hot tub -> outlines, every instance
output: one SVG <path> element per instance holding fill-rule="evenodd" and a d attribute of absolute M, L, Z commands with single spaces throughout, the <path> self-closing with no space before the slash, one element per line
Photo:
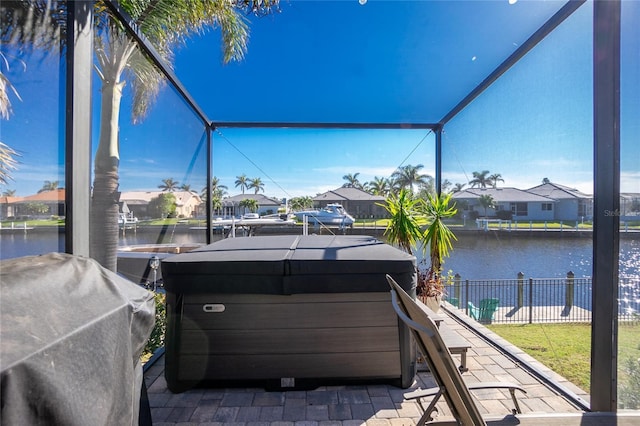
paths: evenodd
<path fill-rule="evenodd" d="M 415 351 L 408 331 L 398 320 L 391 306 L 389 288 L 384 275 L 391 274 L 407 292 L 415 294 L 415 258 L 370 236 L 302 236 L 288 235 L 228 239 L 162 260 L 162 270 L 167 297 L 167 322 L 165 372 L 168 388 L 176 393 L 197 385 L 226 386 L 253 384 L 282 389 L 306 388 L 319 385 L 361 382 L 391 383 L 400 387 L 411 386 L 415 371 Z"/>

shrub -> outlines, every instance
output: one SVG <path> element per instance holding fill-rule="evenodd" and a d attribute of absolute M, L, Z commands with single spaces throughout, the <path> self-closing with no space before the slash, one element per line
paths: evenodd
<path fill-rule="evenodd" d="M 629 356 L 622 367 L 623 372 L 627 375 L 627 380 L 623 381 L 620 387 L 620 403 L 623 408 L 628 409 L 638 409 L 640 406 L 640 359 L 635 359 Z"/>
<path fill-rule="evenodd" d="M 156 293 L 154 297 L 155 303 L 155 324 L 147 343 L 143 351 L 142 358 L 144 362 L 148 361 L 156 350 L 164 345 L 166 326 L 166 310 L 165 305 L 166 295 L 162 293 Z"/>
<path fill-rule="evenodd" d="M 511 220 L 512 218 L 512 212 L 507 210 L 501 210 L 496 212 L 496 216 L 498 219 L 505 220 Z"/>

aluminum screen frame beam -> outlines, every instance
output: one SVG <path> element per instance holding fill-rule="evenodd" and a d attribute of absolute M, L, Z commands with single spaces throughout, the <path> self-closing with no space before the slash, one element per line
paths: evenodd
<path fill-rule="evenodd" d="M 441 126 L 436 123 L 371 123 L 325 122 L 214 122 L 210 123 L 213 128 L 293 128 L 340 129 L 422 129 L 435 130 Z"/>
<path fill-rule="evenodd" d="M 206 114 L 199 106 L 169 66 L 163 60 L 149 40 L 144 35 L 133 18 L 125 11 L 121 7 L 116 0 L 104 0 L 105 5 L 118 21 L 122 23 L 128 33 L 137 43 L 140 48 L 153 63 L 156 67 L 169 81 L 174 88 L 179 92 L 180 96 L 196 114 L 205 126 L 209 125 L 210 121 Z"/>
<path fill-rule="evenodd" d="M 91 106 L 93 63 L 93 0 L 80 0 L 67 3 L 67 23 L 65 63 L 65 180 L 66 184 L 65 199 L 65 245 L 64 249 L 66 253 L 90 257 L 90 245 L 89 241 L 90 229 L 91 171 L 91 154 L 92 110 Z"/>
<path fill-rule="evenodd" d="M 581 6 L 587 1 L 585 0 L 570 0 L 531 36 L 521 45 L 484 80 L 439 121 L 440 125 L 445 125 L 489 87 L 501 76 L 506 72 L 548 35 L 566 19 L 570 16 Z"/>
<path fill-rule="evenodd" d="M 617 408 L 618 303 L 620 183 L 620 90 L 621 4 L 619 0 L 595 0 L 593 4 L 593 61 L 594 181 L 593 264 L 591 362 L 591 411 L 615 412 Z"/>

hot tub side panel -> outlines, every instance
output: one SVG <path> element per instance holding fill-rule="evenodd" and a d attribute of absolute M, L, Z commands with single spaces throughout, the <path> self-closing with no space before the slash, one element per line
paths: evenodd
<path fill-rule="evenodd" d="M 402 387 L 410 387 L 415 370 L 415 351 L 410 351 L 391 307 L 389 293 L 344 293 L 340 294 L 313 294 L 282 296 L 253 294 L 249 295 L 184 295 L 179 330 L 167 344 L 167 381 L 171 390 L 181 391 L 199 382 L 226 385 L 233 381 L 276 381 L 295 385 L 295 381 L 314 380 L 325 383 L 339 381 L 386 381 Z"/>

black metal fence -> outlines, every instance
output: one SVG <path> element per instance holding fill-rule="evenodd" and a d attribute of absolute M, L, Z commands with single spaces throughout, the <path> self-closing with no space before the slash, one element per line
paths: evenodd
<path fill-rule="evenodd" d="M 526 278 L 520 273 L 516 279 L 484 280 L 464 280 L 458 275 L 454 276 L 452 285 L 448 286 L 445 301 L 481 322 L 506 323 L 573 322 L 590 322 L 592 313 L 592 278 L 576 278 L 570 271 L 565 278 Z M 640 277 L 620 277 L 618 300 L 619 320 L 624 321 L 640 321 Z M 498 300 L 491 303 L 491 299 Z"/>

